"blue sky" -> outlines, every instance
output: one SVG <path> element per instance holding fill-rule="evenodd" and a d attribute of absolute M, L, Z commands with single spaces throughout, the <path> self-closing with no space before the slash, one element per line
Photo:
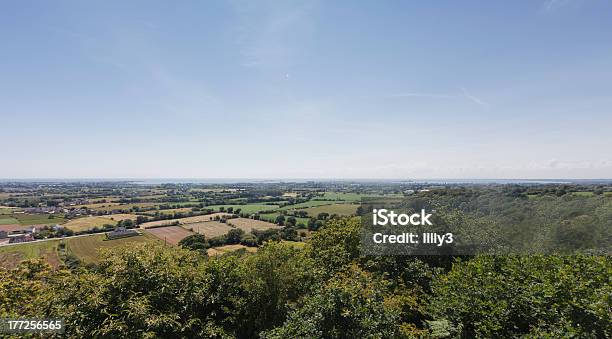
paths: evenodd
<path fill-rule="evenodd" d="M 579 0 L 513 1 L 134 1 L 31 1 L 0 1 L 0 107 L 2 162 L 0 178 L 149 177 L 228 178 L 612 178 L 612 2 Z"/>

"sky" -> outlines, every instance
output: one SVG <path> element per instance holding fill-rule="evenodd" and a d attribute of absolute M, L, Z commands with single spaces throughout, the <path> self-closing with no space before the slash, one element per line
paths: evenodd
<path fill-rule="evenodd" d="M 612 2 L 592 0 L 452 1 L 65 1 L 5 0 L 0 3 L 0 178 L 371 178 L 375 179 L 472 178 L 612 178 Z"/>

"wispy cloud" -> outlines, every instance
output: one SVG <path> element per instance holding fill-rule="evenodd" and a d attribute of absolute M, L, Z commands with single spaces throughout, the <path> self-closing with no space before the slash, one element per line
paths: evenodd
<path fill-rule="evenodd" d="M 481 106 L 486 107 L 488 106 L 488 104 L 479 98 L 470 94 L 470 93 L 467 89 L 462 87 L 461 89 L 463 93 L 464 97 Z"/>
<path fill-rule="evenodd" d="M 482 107 L 487 107 L 490 105 L 480 98 L 475 96 L 469 92 L 466 88 L 462 87 L 460 88 L 461 94 L 446 94 L 436 93 L 414 92 L 406 92 L 393 94 L 386 96 L 389 98 L 409 98 L 413 97 L 418 98 L 443 99 L 465 99 L 469 101 Z"/>
<path fill-rule="evenodd" d="M 402 93 L 389 95 L 388 97 L 393 98 L 404 98 L 411 97 L 428 98 L 432 98 L 447 99 L 458 98 L 456 97 L 458 96 L 454 95 L 434 94 L 430 93 L 406 92 L 408 93 Z"/>

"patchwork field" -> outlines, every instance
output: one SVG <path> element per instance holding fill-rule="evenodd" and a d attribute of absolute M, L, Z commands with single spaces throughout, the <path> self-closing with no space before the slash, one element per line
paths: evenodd
<path fill-rule="evenodd" d="M 107 240 L 105 234 L 98 234 L 89 236 L 70 238 L 66 240 L 66 247 L 68 252 L 73 254 L 86 263 L 96 263 L 100 261 L 100 250 L 114 248 L 125 245 L 141 243 L 161 243 L 161 241 L 152 235 L 144 233 L 143 235 L 111 240 Z"/>
<path fill-rule="evenodd" d="M 166 225 L 171 225 L 178 221 L 180 225 L 184 225 L 202 222 L 214 220 L 217 216 L 219 217 L 232 216 L 228 213 L 212 213 L 212 214 L 196 216 L 176 219 L 161 220 L 144 223 L 139 226 L 142 228 L 147 228 Z"/>
<path fill-rule="evenodd" d="M 177 245 L 179 241 L 188 236 L 194 234 L 194 233 L 182 227 L 178 226 L 169 226 L 167 227 L 162 227 L 147 229 L 145 231 L 166 242 L 173 245 Z"/>
<path fill-rule="evenodd" d="M 0 267 L 13 268 L 20 262 L 23 260 L 43 258 L 54 267 L 58 267 L 60 264 L 60 260 L 57 251 L 57 247 L 59 243 L 59 240 L 53 240 L 49 241 L 44 241 L 14 245 L 0 247 Z"/>
<path fill-rule="evenodd" d="M 207 251 L 208 256 L 212 256 L 219 255 L 231 252 L 245 248 L 247 252 L 251 252 L 252 253 L 257 251 L 257 247 L 248 247 L 243 245 L 237 244 L 233 244 L 235 245 L 227 245 L 213 248 L 209 248 Z"/>
<path fill-rule="evenodd" d="M 227 223 L 237 228 L 242 229 L 246 233 L 250 233 L 252 229 L 260 230 L 273 229 L 278 229 L 282 228 L 282 227 L 272 223 L 264 221 L 245 218 L 236 218 L 232 219 L 227 219 Z"/>
<path fill-rule="evenodd" d="M 65 227 L 75 232 L 80 232 L 89 230 L 95 227 L 101 227 L 106 224 L 110 224 L 114 225 L 118 222 L 110 219 L 106 217 L 96 216 L 89 217 L 84 217 L 76 219 L 71 220 L 63 225 Z"/>
<path fill-rule="evenodd" d="M 210 238 L 220 236 L 225 234 L 229 232 L 232 228 L 226 224 L 216 221 L 205 221 L 207 222 L 202 222 L 183 225 L 182 227 L 193 232 L 205 235 L 207 239 Z"/>

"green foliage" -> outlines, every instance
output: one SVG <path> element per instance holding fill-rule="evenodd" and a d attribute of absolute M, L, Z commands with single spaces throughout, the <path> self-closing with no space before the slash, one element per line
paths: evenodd
<path fill-rule="evenodd" d="M 609 337 L 611 318 L 610 312 L 612 289 L 610 278 L 612 274 L 612 263 L 609 257 L 585 256 L 526 256 L 496 257 L 482 256 L 466 262 L 457 262 L 448 274 L 440 276 L 434 281 L 431 303 L 431 312 L 439 319 L 446 319 L 462 329 L 462 335 L 469 337 L 509 337 L 537 333 L 555 333 L 561 329 L 566 333 L 575 332 L 582 336 Z"/>
<path fill-rule="evenodd" d="M 391 310 L 385 307 L 385 289 L 384 282 L 373 277 L 356 266 L 352 266 L 349 270 L 338 274 L 315 293 L 306 297 L 298 308 L 291 312 L 283 326 L 263 334 L 263 338 L 388 338 L 398 335 L 398 316 Z"/>
<path fill-rule="evenodd" d="M 195 233 L 197 234 L 194 234 L 186 237 L 181 240 L 180 240 L 178 244 L 183 248 L 189 249 L 192 250 L 205 250 L 210 247 L 210 246 L 204 235 Z"/>

